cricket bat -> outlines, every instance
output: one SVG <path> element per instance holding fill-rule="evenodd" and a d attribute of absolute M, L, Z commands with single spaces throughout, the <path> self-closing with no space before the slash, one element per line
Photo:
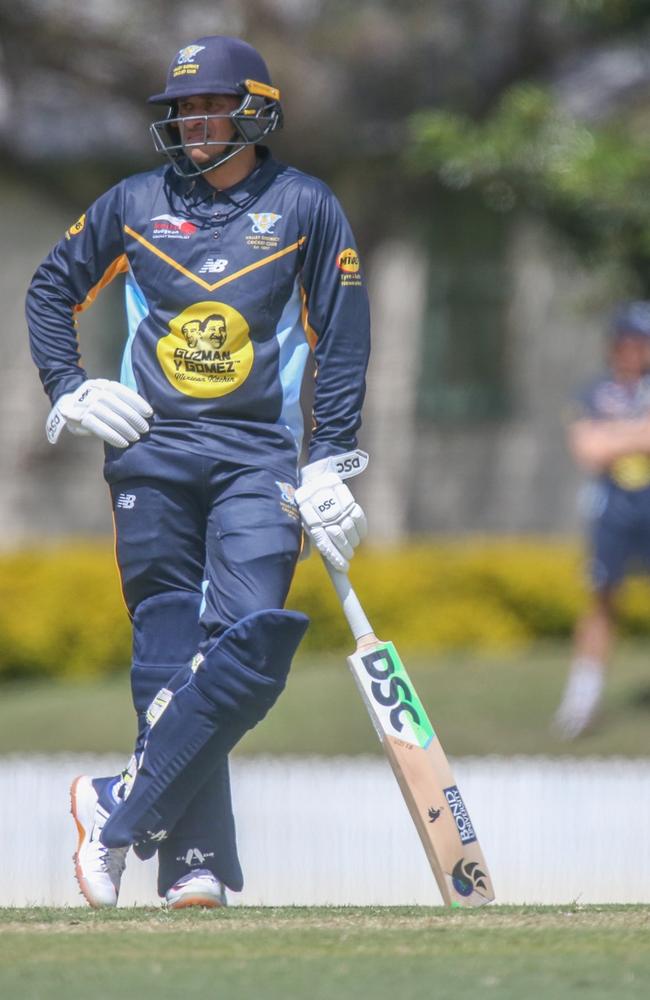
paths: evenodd
<path fill-rule="evenodd" d="M 445 904 L 454 907 L 480 906 L 495 899 L 492 883 L 475 830 L 445 754 L 421 702 L 392 642 L 383 642 L 377 639 L 346 574 L 337 571 L 325 563 L 357 645 L 355 652 L 347 660 L 415 825 Z"/>

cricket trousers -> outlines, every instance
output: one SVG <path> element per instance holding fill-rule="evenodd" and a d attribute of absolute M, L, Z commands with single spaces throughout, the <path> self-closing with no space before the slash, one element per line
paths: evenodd
<path fill-rule="evenodd" d="M 300 548 L 301 530 L 299 514 L 293 498 L 295 479 L 288 477 L 286 468 L 276 471 L 220 461 L 142 441 L 125 461 L 107 462 L 105 474 L 111 490 L 115 527 L 116 553 L 125 601 L 133 622 L 132 692 L 142 743 L 147 706 L 178 669 L 187 665 L 200 649 L 245 616 L 261 610 L 284 607 Z M 243 878 L 238 857 L 227 760 L 215 761 L 214 771 L 192 801 L 184 816 L 158 845 L 160 895 L 191 869 L 206 868 L 235 892 L 242 888 Z"/>

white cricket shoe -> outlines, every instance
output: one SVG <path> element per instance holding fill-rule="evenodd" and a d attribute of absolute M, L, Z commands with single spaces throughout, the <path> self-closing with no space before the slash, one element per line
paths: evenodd
<path fill-rule="evenodd" d="M 584 666 L 579 664 L 570 671 L 562 701 L 553 719 L 553 728 L 557 735 L 566 740 L 572 740 L 581 735 L 594 721 L 601 703 L 605 680 L 603 669 L 598 666 Z"/>
<path fill-rule="evenodd" d="M 167 891 L 165 898 L 167 907 L 171 909 L 178 909 L 195 906 L 214 908 L 227 906 L 227 901 L 224 885 L 207 869 L 197 869 L 184 876 Z"/>
<path fill-rule="evenodd" d="M 121 879 L 125 866 L 128 847 L 107 848 L 100 842 L 99 837 L 109 814 L 99 803 L 97 794 L 89 776 L 84 775 L 76 778 L 70 787 L 71 810 L 78 832 L 78 846 L 73 858 L 75 865 L 75 875 L 82 893 L 92 908 L 116 907 Z"/>

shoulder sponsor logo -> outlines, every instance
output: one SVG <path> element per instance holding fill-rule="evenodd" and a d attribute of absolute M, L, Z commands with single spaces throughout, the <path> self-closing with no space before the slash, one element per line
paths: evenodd
<path fill-rule="evenodd" d="M 152 235 L 154 239 L 169 238 L 188 239 L 197 232 L 198 227 L 187 220 L 183 219 L 167 214 L 162 214 L 151 219 L 153 226 L 153 230 Z"/>
<path fill-rule="evenodd" d="M 116 508 L 121 509 L 133 509 L 136 502 L 136 495 L 134 494 L 121 492 L 116 502 Z"/>
<path fill-rule="evenodd" d="M 338 254 L 336 261 L 336 265 L 341 273 L 341 284 L 345 286 L 360 286 L 362 282 L 360 271 L 360 262 L 358 252 L 352 248 L 346 248 Z"/>
<path fill-rule="evenodd" d="M 218 273 L 222 273 L 226 268 L 228 264 L 228 260 L 226 259 L 209 257 L 201 267 L 198 273 L 203 274 L 207 273 L 211 274 Z"/>
<path fill-rule="evenodd" d="M 248 213 L 248 217 L 252 220 L 252 233 L 266 235 L 271 234 L 274 226 L 283 216 L 279 214 L 266 212 L 264 213 Z"/>
<path fill-rule="evenodd" d="M 347 248 L 340 252 L 337 258 L 337 267 L 342 271 L 346 273 L 357 273 L 360 267 L 359 258 L 357 251 L 351 248 Z"/>
<path fill-rule="evenodd" d="M 86 219 L 86 215 L 85 213 L 80 216 L 80 218 L 66 231 L 65 235 L 66 239 L 70 239 L 70 238 L 79 234 L 84 228 Z"/>
<path fill-rule="evenodd" d="M 342 250 L 336 259 L 336 265 L 340 271 L 345 271 L 346 274 L 356 274 L 359 269 L 359 254 L 349 246 L 346 250 Z"/>

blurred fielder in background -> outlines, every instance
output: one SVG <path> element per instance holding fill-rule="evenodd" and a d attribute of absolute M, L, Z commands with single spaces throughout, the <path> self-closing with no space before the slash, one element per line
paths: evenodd
<path fill-rule="evenodd" d="M 566 739 L 575 738 L 586 729 L 595 717 L 602 696 L 615 623 L 614 600 L 625 575 L 636 568 L 650 573 L 650 302 L 632 302 L 620 305 L 613 318 L 608 348 L 608 371 L 584 389 L 577 398 L 577 415 L 570 425 L 568 435 L 569 445 L 578 465 L 593 477 L 586 494 L 590 556 L 590 575 L 592 591 L 590 607 L 576 625 L 573 659 L 562 701 L 554 720 L 556 731 Z"/>
<path fill-rule="evenodd" d="M 73 434 L 94 434 L 105 442 L 105 477 L 110 487 L 123 592 L 133 624 L 132 693 L 140 727 L 134 756 L 123 774 L 106 778 L 77 777 L 71 789 L 72 810 L 79 835 L 75 872 L 85 898 L 94 907 L 115 906 L 129 846 L 143 859 L 159 853 L 158 891 L 171 907 L 223 905 L 226 886 L 239 891 L 243 884 L 231 807 L 227 755 L 240 738 L 266 714 L 284 687 L 291 660 L 308 622 L 304 615 L 282 610 L 301 546 L 301 523 L 322 554 L 343 571 L 365 531 L 365 516 L 338 474 L 336 459 L 356 448 L 369 346 L 368 302 L 352 232 L 335 198 L 323 182 L 275 161 L 259 142 L 282 125 L 280 96 L 258 51 L 239 39 L 210 35 L 180 49 L 170 66 L 165 89 L 149 100 L 167 106 L 167 117 L 151 125 L 155 147 L 169 161 L 163 167 L 125 179 L 99 198 L 65 235 L 35 273 L 26 301 L 32 353 L 53 406 L 47 422 L 48 439 L 54 444 L 65 426 Z M 75 317 L 119 273 L 125 274 L 128 330 L 119 382 L 88 377 L 80 364 Z M 300 389 L 310 347 L 315 357 L 314 422 L 306 466 L 298 477 L 303 431 Z"/>

